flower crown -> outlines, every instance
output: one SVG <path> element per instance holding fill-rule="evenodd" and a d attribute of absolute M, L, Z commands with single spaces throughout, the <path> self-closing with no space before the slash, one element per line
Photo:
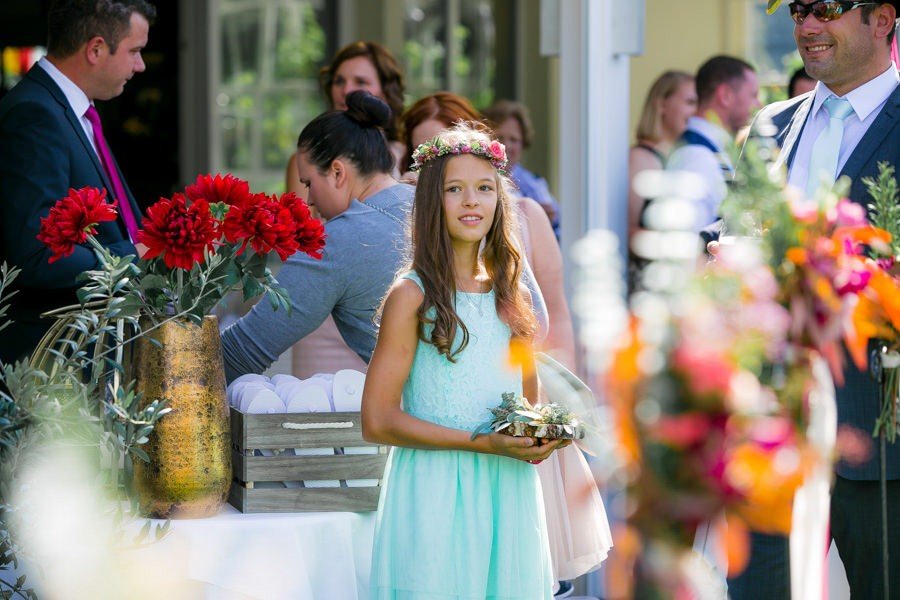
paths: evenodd
<path fill-rule="evenodd" d="M 497 140 L 490 140 L 482 141 L 477 139 L 452 137 L 449 141 L 444 134 L 441 134 L 419 145 L 412 155 L 413 163 L 410 167 L 412 171 L 419 171 L 425 163 L 443 156 L 450 155 L 471 154 L 488 159 L 494 168 L 502 174 L 506 174 L 507 160 L 505 146 Z"/>

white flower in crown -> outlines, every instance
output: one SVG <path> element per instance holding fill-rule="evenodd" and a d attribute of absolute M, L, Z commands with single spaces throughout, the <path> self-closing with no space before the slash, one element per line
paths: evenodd
<path fill-rule="evenodd" d="M 445 139 L 449 136 L 441 134 L 419 145 L 412 155 L 413 161 L 411 171 L 417 171 L 423 167 L 425 163 L 437 158 L 448 155 L 471 154 L 485 158 L 491 162 L 492 166 L 502 174 L 506 174 L 507 160 L 505 146 L 497 140 L 486 139 L 485 141 L 468 139 Z"/>

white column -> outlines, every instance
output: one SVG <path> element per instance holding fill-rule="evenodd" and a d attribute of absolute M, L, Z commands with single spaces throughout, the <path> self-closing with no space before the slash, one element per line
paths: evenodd
<path fill-rule="evenodd" d="M 546 0 L 548 9 L 558 2 L 559 27 L 557 40 L 549 39 L 541 50 L 548 54 L 554 51 L 554 42 L 558 43 L 559 69 L 558 113 L 559 117 L 559 193 L 563 208 L 562 216 L 563 250 L 566 257 L 567 282 L 572 283 L 570 247 L 593 228 L 609 229 L 619 237 L 621 256 L 626 256 L 628 168 L 627 161 L 630 133 L 628 129 L 630 90 L 629 74 L 630 56 L 643 51 L 644 0 Z M 587 592 L 595 596 L 605 597 L 604 568 L 586 576 Z M 606 488 L 604 499 L 609 507 L 611 497 L 622 491 Z"/>
<path fill-rule="evenodd" d="M 559 82 L 559 190 L 564 206 L 562 226 L 566 252 L 571 244 L 590 229 L 599 227 L 612 230 L 623 240 L 626 232 L 627 178 L 627 151 L 629 144 L 629 56 L 642 50 L 643 0 L 559 0 Z"/>

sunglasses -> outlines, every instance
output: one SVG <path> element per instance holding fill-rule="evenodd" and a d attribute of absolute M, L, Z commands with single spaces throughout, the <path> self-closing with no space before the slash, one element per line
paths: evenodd
<path fill-rule="evenodd" d="M 817 0 L 809 4 L 802 4 L 796 1 L 789 4 L 790 15 L 796 24 L 802 24 L 806 17 L 811 13 L 819 22 L 828 22 L 840 18 L 844 12 L 848 12 L 860 6 L 878 4 L 877 2 L 860 2 L 845 0 Z"/>

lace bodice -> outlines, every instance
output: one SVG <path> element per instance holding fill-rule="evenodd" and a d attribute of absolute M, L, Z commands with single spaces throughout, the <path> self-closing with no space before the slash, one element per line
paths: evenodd
<path fill-rule="evenodd" d="M 510 367 L 508 361 L 510 329 L 496 314 L 494 291 L 484 293 L 456 292 L 456 311 L 466 324 L 469 332 L 469 343 L 452 363 L 431 344 L 419 340 L 410 374 L 403 390 L 403 407 L 406 412 L 418 418 L 449 427 L 470 431 L 490 417 L 489 410 L 500 404 L 502 392 L 522 392 L 521 370 Z M 403 276 L 423 286 L 415 272 Z M 461 343 L 463 333 L 458 329 L 453 347 Z M 431 326 L 425 325 L 426 338 L 430 334 Z"/>

